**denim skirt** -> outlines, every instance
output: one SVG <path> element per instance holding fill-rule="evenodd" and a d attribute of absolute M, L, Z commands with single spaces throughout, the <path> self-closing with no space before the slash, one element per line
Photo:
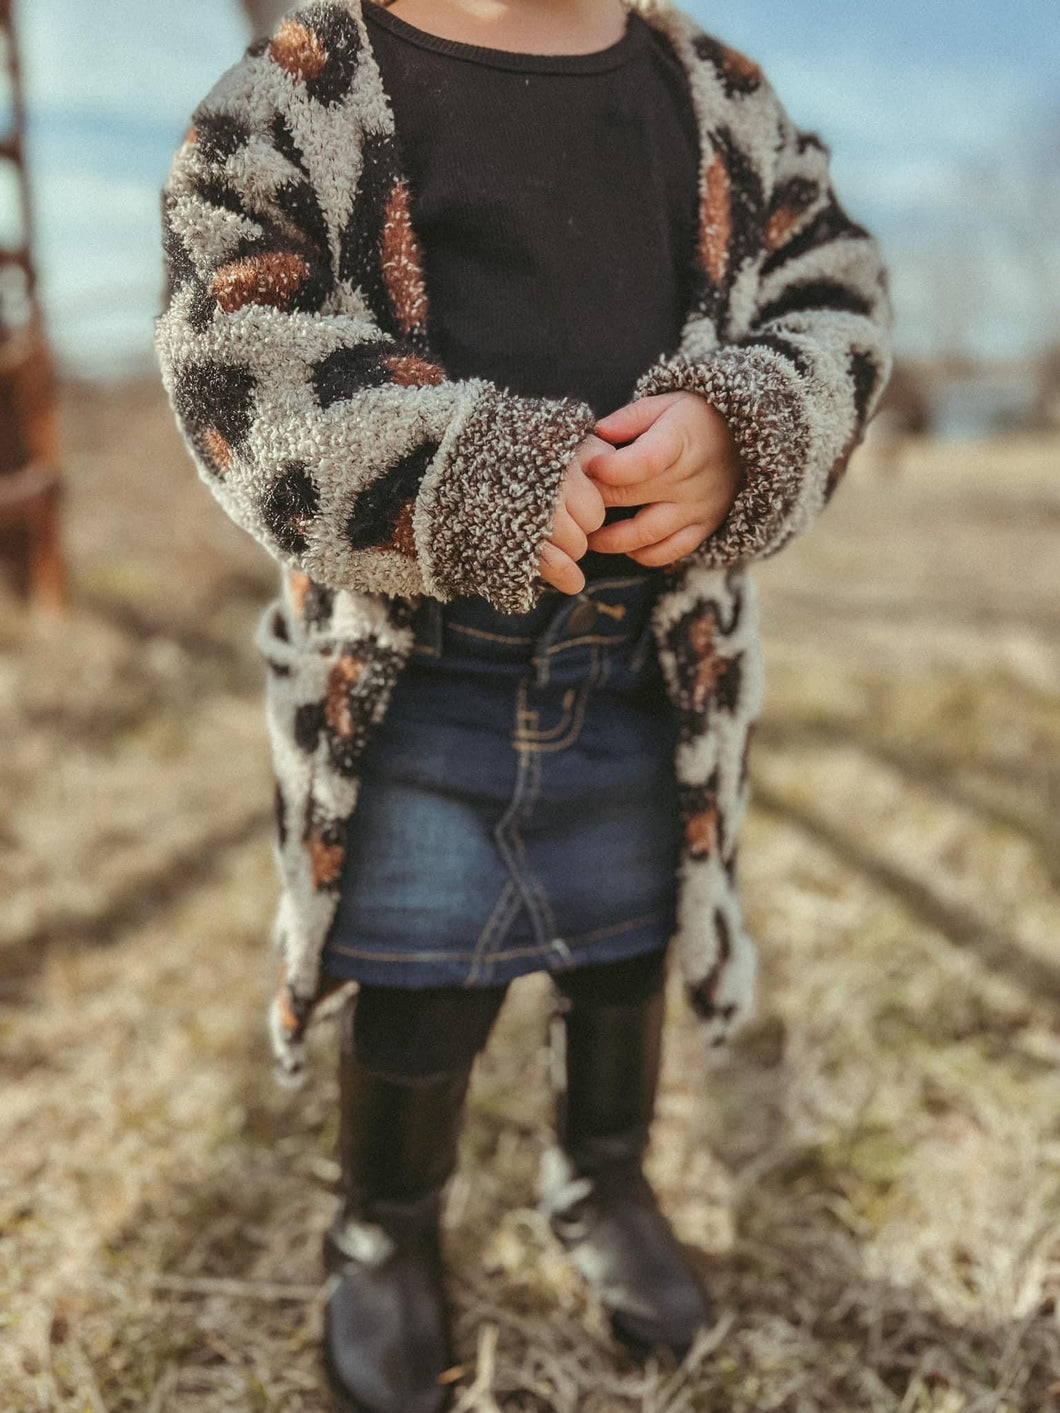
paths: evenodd
<path fill-rule="evenodd" d="M 590 580 L 576 597 L 549 588 L 528 614 L 504 615 L 476 595 L 443 603 L 424 597 L 415 613 L 413 650 L 365 750 L 358 803 L 347 824 L 346 852 L 336 912 L 321 962 L 328 974 L 386 986 L 499 985 L 536 969 L 554 972 L 665 948 L 675 927 L 680 828 L 674 761 L 678 720 L 664 688 L 650 620 L 659 576 L 642 574 Z"/>

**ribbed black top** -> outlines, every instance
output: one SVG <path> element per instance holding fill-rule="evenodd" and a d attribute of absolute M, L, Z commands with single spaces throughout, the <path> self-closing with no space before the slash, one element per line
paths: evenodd
<path fill-rule="evenodd" d="M 401 157 L 411 185 L 412 223 L 423 246 L 431 344 L 452 378 L 483 376 L 521 396 L 580 396 L 601 416 L 627 402 L 639 373 L 677 345 L 689 297 L 698 208 L 698 132 L 684 67 L 665 36 L 631 12 L 622 39 L 604 49 L 585 54 L 529 54 L 487 48 L 433 36 L 374 4 L 364 5 L 372 46 L 392 103 Z M 590 555 L 580 562 L 587 575 L 637 572 L 639 567 L 625 556 Z"/>

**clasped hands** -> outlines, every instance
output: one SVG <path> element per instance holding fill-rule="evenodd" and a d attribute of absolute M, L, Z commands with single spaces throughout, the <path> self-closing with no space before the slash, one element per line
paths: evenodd
<path fill-rule="evenodd" d="M 576 451 L 562 482 L 550 534 L 540 548 L 540 577 L 563 593 L 578 594 L 587 582 L 577 562 L 588 549 L 626 555 L 643 566 L 665 566 L 691 552 L 723 522 L 743 482 L 743 467 L 731 430 L 722 415 L 700 394 L 680 391 L 641 398 L 602 418 Z M 603 526 L 607 506 L 642 506 L 634 516 Z"/>

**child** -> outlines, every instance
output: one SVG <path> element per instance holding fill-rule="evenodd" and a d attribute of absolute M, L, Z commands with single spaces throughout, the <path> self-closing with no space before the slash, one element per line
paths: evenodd
<path fill-rule="evenodd" d="M 340 1008 L 341 1204 L 323 1245 L 331 1277 L 323 1355 L 338 1406 L 375 1413 L 443 1408 L 452 1353 L 437 1224 L 471 1070 L 514 976 L 544 968 L 556 981 L 557 1136 L 542 1166 L 542 1207 L 630 1349 L 684 1352 L 711 1317 L 710 1303 L 641 1172 L 658 1078 L 667 944 L 675 942 L 687 995 L 710 1046 L 722 1044 L 752 1008 L 756 958 L 736 898 L 736 837 L 747 801 L 747 752 L 762 693 L 751 561 L 774 553 L 813 522 L 840 479 L 890 374 L 890 305 L 877 246 L 836 201 L 821 140 L 794 127 L 759 68 L 660 0 L 331 0 L 313 1 L 255 44 L 202 102 L 171 170 L 163 205 L 169 288 L 156 339 L 167 391 L 200 473 L 227 511 L 281 562 L 281 593 L 260 620 L 277 779 L 280 984 L 270 1029 L 280 1076 L 299 1080 L 308 1021 L 330 993 Z"/>

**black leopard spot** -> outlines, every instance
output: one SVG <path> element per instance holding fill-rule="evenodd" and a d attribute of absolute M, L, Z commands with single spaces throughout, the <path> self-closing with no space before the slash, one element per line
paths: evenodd
<path fill-rule="evenodd" d="M 361 46 L 360 34 L 350 10 L 338 5 L 312 4 L 288 15 L 267 45 L 271 59 L 304 86 L 309 98 L 325 107 L 341 101 L 350 91 Z"/>
<path fill-rule="evenodd" d="M 880 369 L 876 362 L 866 353 L 856 351 L 851 354 L 848 366 L 854 389 L 855 407 L 859 425 L 864 423 L 870 401 L 880 378 Z"/>
<path fill-rule="evenodd" d="M 286 801 L 282 789 L 277 781 L 274 786 L 274 808 L 278 843 L 282 849 L 288 838 L 287 824 L 287 816 Z"/>
<path fill-rule="evenodd" d="M 708 34 L 698 33 L 693 40 L 693 47 L 698 58 L 711 64 L 720 78 L 727 96 L 744 95 L 754 92 L 763 83 L 763 75 L 759 66 L 738 51 L 727 47 Z"/>
<path fill-rule="evenodd" d="M 337 402 L 352 397 L 362 389 L 382 385 L 392 380 L 392 374 L 383 360 L 385 354 L 393 353 L 394 345 L 386 340 L 376 340 L 370 343 L 336 349 L 313 367 L 311 375 L 313 387 L 320 406 L 325 409 Z"/>
<path fill-rule="evenodd" d="M 289 163 L 300 171 L 307 178 L 309 173 L 302 150 L 297 143 L 285 116 L 278 111 L 274 116 L 270 128 L 273 144 Z"/>
<path fill-rule="evenodd" d="M 289 463 L 283 473 L 270 487 L 262 501 L 262 515 L 266 525 L 281 549 L 290 554 L 300 554 L 307 548 L 306 531 L 318 508 L 319 492 L 303 463 Z"/>
<path fill-rule="evenodd" d="M 439 443 L 431 441 L 422 444 L 395 464 L 381 477 L 370 485 L 358 496 L 346 526 L 346 539 L 353 549 L 369 548 L 385 543 L 393 536 L 398 515 L 408 500 L 416 494 L 427 468 L 437 452 Z"/>
<path fill-rule="evenodd" d="M 250 132 L 247 124 L 237 117 L 227 114 L 204 114 L 195 121 L 197 143 L 207 160 L 221 162 L 233 155 L 248 142 Z"/>
<path fill-rule="evenodd" d="M 717 680 L 715 692 L 717 702 L 724 709 L 733 713 L 738 705 L 742 680 L 742 671 L 743 663 L 742 654 L 738 654 L 730 658 L 724 660 L 725 665 Z"/>
<path fill-rule="evenodd" d="M 382 258 L 384 228 L 392 195 L 402 175 L 400 160 L 394 139 L 390 134 L 364 134 L 361 149 L 362 164 L 350 220 L 341 237 L 339 275 L 349 283 L 360 286 L 374 318 L 382 331 L 396 338 L 403 335 L 384 276 Z"/>
<path fill-rule="evenodd" d="M 761 273 L 763 279 L 788 262 L 837 239 L 846 238 L 867 238 L 868 232 L 849 218 L 833 194 L 829 194 L 827 202 L 815 216 L 796 234 L 772 252 L 763 263 Z"/>
<path fill-rule="evenodd" d="M 825 309 L 869 315 L 872 307 L 870 301 L 859 293 L 835 281 L 821 279 L 801 281 L 790 286 L 783 293 L 759 311 L 758 318 L 761 323 L 768 323 L 792 313 Z"/>
<path fill-rule="evenodd" d="M 793 365 L 802 377 L 809 379 L 812 375 L 812 366 L 805 353 L 796 343 L 777 334 L 751 334 L 737 341 L 740 347 L 748 348 L 759 347 L 771 349 Z"/>
<path fill-rule="evenodd" d="M 310 702 L 297 708 L 294 720 L 294 735 L 296 743 L 301 750 L 308 754 L 315 752 L 324 724 L 324 706 L 318 702 Z"/>
<path fill-rule="evenodd" d="M 175 408 L 197 451 L 217 474 L 223 474 L 230 460 L 232 448 L 238 448 L 247 436 L 253 419 L 253 401 L 256 381 L 247 367 L 210 360 L 185 367 L 177 376 L 174 391 Z"/>

